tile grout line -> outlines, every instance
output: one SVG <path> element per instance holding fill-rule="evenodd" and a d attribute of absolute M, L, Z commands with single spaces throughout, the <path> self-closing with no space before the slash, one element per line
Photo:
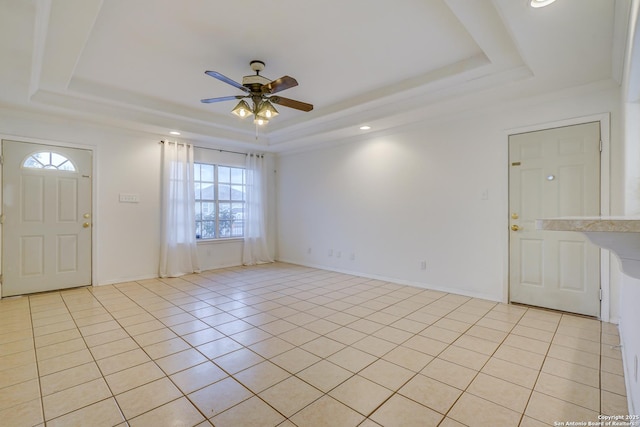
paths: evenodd
<path fill-rule="evenodd" d="M 205 419 L 205 420 L 209 420 L 218 415 L 225 412 L 242 403 L 248 400 L 252 397 L 256 397 L 266 404 L 271 407 L 287 419 L 289 419 L 283 414 L 276 410 L 278 409 L 272 407 L 268 402 L 264 401 L 258 394 L 254 392 L 236 379 L 235 380 L 235 375 L 241 371 L 232 374 L 226 370 L 221 366 L 215 363 L 214 359 L 209 358 L 207 355 L 203 354 L 194 346 L 190 343 L 183 339 L 189 346 L 193 350 L 197 351 L 204 356 L 206 360 L 210 361 L 212 363 L 224 372 L 227 376 L 227 378 L 230 378 L 242 385 L 242 387 L 246 388 L 252 395 L 252 396 L 235 404 L 221 412 L 211 417 L 207 417 L 194 402 L 190 399 L 188 395 L 183 392 L 177 384 L 173 381 L 169 375 L 165 373 L 165 375 L 180 391 L 187 400 L 195 407 L 197 411 L 201 413 Z M 211 385 L 219 382 L 225 379 L 224 378 L 204 386 L 198 389 L 194 390 L 188 394 L 191 394 L 210 386 Z M 215 329 L 220 333 L 227 338 L 234 339 L 228 335 L 223 332 L 217 330 L 214 326 L 208 325 L 211 328 Z M 150 312 L 145 309 L 141 307 L 146 311 L 152 316 L 162 323 L 162 321 Z M 238 343 L 248 350 L 253 352 L 251 349 L 245 346 L 241 343 Z M 175 374 L 191 368 L 189 367 L 176 372 Z M 219 356 L 222 357 L 233 352 L 226 353 Z M 176 307 L 180 307 L 170 302 L 172 301 L 166 300 L 170 303 Z M 154 293 L 164 299 L 163 297 L 152 291 L 149 291 Z M 165 324 L 165 328 L 166 327 L 170 329 L 172 328 Z M 176 289 L 176 288 L 169 284 L 165 285 L 170 286 Z M 271 386 L 278 384 L 284 380 L 281 381 Z M 184 310 L 186 314 L 189 311 Z M 159 368 L 164 372 L 164 371 L 160 366 Z M 196 286 L 202 287 L 200 284 Z M 203 287 L 205 290 L 209 288 Z M 262 356 L 254 352 L 256 354 L 261 357 Z M 199 300 L 201 301 L 207 303 L 203 300 Z M 131 338 L 135 341 L 134 337 Z M 155 359 L 150 359 L 153 360 L 155 363 Z M 242 320 L 239 317 L 238 320 Z M 245 368 L 249 369 L 250 367 Z M 182 336 L 179 337 L 182 338 Z M 202 319 L 197 319 L 200 320 Z M 172 353 L 175 354 L 177 353 Z M 269 359 L 264 359 L 267 360 Z M 197 366 L 199 365 L 194 365 Z"/>
<path fill-rule="evenodd" d="M 123 420 L 127 427 L 129 427 L 129 423 L 116 399 L 112 389 L 106 380 L 106 378 L 87 342 L 86 341 L 85 336 L 80 329 L 75 318 L 72 313 L 62 293 L 60 296 L 82 339 L 84 344 L 100 374 L 111 395 L 110 398 L 113 399 Z M 112 318 L 114 317 L 95 296 L 90 290 L 86 290 L 92 298 L 99 303 L 101 307 L 107 311 Z M 61 417 L 68 414 L 83 408 L 77 408 L 66 414 L 62 414 L 58 417 Z M 84 407 L 87 407 L 99 402 L 93 402 Z M 110 399 L 109 398 L 101 400 L 101 401 Z"/>
<path fill-rule="evenodd" d="M 432 325 L 438 321 L 436 321 L 423 328 L 418 332 L 414 332 L 412 336 L 409 337 L 405 340 L 400 343 L 392 343 L 396 346 L 387 352 L 380 356 L 371 355 L 377 358 L 369 364 L 363 367 L 357 372 L 337 385 L 324 395 L 329 395 L 329 392 L 334 389 L 345 383 L 345 382 L 359 374 L 363 370 L 380 360 L 386 360 L 382 358 L 395 349 L 401 346 L 401 344 L 409 340 L 414 337 L 419 335 L 419 333 L 425 330 Z M 390 399 L 394 396 L 398 394 L 399 390 L 419 374 L 419 372 L 415 372 L 412 376 L 407 379 L 404 383 L 397 388 L 397 390 L 390 390 L 392 393 L 368 414 L 363 414 L 366 420 Z M 421 309 L 426 307 L 431 304 L 451 294 L 450 293 L 446 293 L 439 298 L 432 301 L 428 304 L 423 305 L 422 307 L 408 313 L 404 316 L 399 319 L 403 319 Z M 451 309 L 448 313 L 441 316 L 439 320 L 445 318 L 449 314 L 453 312 L 465 304 L 466 302 L 456 306 L 456 307 Z M 399 301 L 398 302 L 408 300 L 412 296 L 416 296 L 413 294 Z M 450 346 L 454 344 L 449 342 L 448 346 L 443 349 L 439 354 L 446 350 Z M 353 343 L 354 344 L 365 339 L 367 337 L 363 337 L 363 338 Z M 379 312 L 383 312 L 384 309 L 380 309 L 374 312 L 375 313 Z M 391 323 L 386 325 L 383 325 L 383 329 L 386 326 L 391 327 Z M 395 304 L 391 304 L 384 308 L 392 307 L 390 306 L 397 304 L 397 302 Z M 374 332 L 366 336 L 372 336 L 376 333 Z M 395 362 L 388 362 L 398 366 L 403 367 L 394 363 Z M 305 408 L 301 408 L 298 412 L 302 411 Z M 424 406 L 426 406 L 419 402 L 415 402 Z M 473 325 L 473 324 L 468 328 L 466 330 L 470 329 Z M 377 297 L 370 299 L 372 300 L 377 299 Z M 437 355 L 432 358 L 434 359 L 437 358 Z M 320 396 L 317 400 L 323 397 L 324 396 Z M 322 360 L 327 360 L 327 358 L 323 358 Z M 362 413 L 356 410 L 356 412 L 362 414 Z M 348 324 L 344 326 L 344 327 L 348 327 Z M 409 398 L 409 400 L 415 401 L 414 400 Z M 394 290 L 389 293 L 395 292 Z M 308 406 L 314 402 L 311 402 Z M 470 298 L 467 302 L 472 299 Z M 388 293 L 384 295 L 388 295 Z M 386 388 L 386 386 L 382 386 Z M 463 334 L 459 335 L 462 336 Z M 356 408 L 350 408 L 355 409 Z"/>
<path fill-rule="evenodd" d="M 371 355 L 377 358 L 370 363 L 371 364 L 366 365 L 363 367 L 357 372 L 352 374 L 351 376 L 335 386 L 330 390 L 327 392 L 323 392 L 322 390 L 318 390 L 323 394 L 316 399 L 300 409 L 289 417 L 284 417 L 288 420 L 292 422 L 291 419 L 296 414 L 300 412 L 320 399 L 326 396 L 330 397 L 328 398 L 333 398 L 333 397 L 329 395 L 329 392 L 350 379 L 356 376 L 360 372 L 373 364 L 379 360 L 383 360 L 382 357 L 392 351 L 394 349 L 390 350 L 386 353 L 381 356 Z M 376 410 L 389 399 L 397 393 L 396 391 L 390 390 L 392 394 L 368 415 L 364 415 L 366 420 L 375 410 Z M 296 375 L 300 372 L 295 373 L 291 373 L 289 370 L 290 375 L 295 377 L 301 380 L 310 386 L 317 389 L 317 388 L 303 379 Z M 327 357 L 323 357 L 318 361 L 315 363 L 319 363 L 319 362 L 324 360 L 330 363 L 332 363 L 327 359 L 328 355 Z M 353 343 L 354 344 L 359 341 L 363 340 L 367 337 L 373 335 L 373 333 L 367 335 L 359 340 Z M 417 373 L 416 374 L 407 380 L 400 388 L 405 384 L 411 380 Z M 272 387 L 286 380 L 286 379 L 283 380 L 270 386 L 271 387 Z M 302 328 L 306 330 L 310 330 L 303 327 L 305 326 L 303 325 L 297 325 L 297 327 L 301 327 Z M 305 351 L 307 350 L 302 349 L 301 346 L 296 346 L 293 348 L 299 348 Z M 381 295 L 387 295 L 395 291 L 391 291 L 389 292 Z M 358 320 L 355 321 L 341 327 L 348 327 L 348 325 L 357 321 Z M 408 315 L 420 309 L 417 309 L 407 314 Z M 318 335 L 322 337 L 322 336 L 326 337 L 326 333 L 324 334 L 323 334 Z M 397 347 L 401 344 L 392 343 Z M 407 299 L 411 297 L 409 296 L 401 301 L 407 300 Z M 333 353 L 328 356 L 330 356 L 340 351 L 341 350 L 338 351 Z M 411 337 L 418 335 L 418 333 L 413 333 L 415 334 Z M 386 326 L 391 326 L 389 325 L 383 325 L 383 327 Z M 445 294 L 441 298 L 447 295 L 449 294 Z M 377 296 L 376 298 L 372 298 L 371 300 L 378 298 Z M 364 317 L 360 317 L 360 319 L 364 319 Z M 389 307 L 394 304 L 386 306 Z M 424 328 L 423 329 L 423 330 L 427 328 L 428 326 Z M 230 335 L 229 338 L 233 339 Z M 309 367 L 302 369 L 304 370 L 308 368 Z M 381 310 L 376 311 L 379 312 L 383 310 Z M 321 319 L 325 319 L 322 316 Z M 314 333 L 316 332 L 314 331 L 310 331 Z M 310 322 L 308 323 L 314 323 L 312 322 L 314 321 Z M 412 337 L 408 338 L 407 339 L 408 340 Z M 434 300 L 434 302 L 436 301 L 438 300 Z M 405 341 L 402 342 L 406 342 L 406 340 Z M 455 309 L 451 310 L 452 311 Z M 337 325 L 340 326 L 342 325 Z"/>
<path fill-rule="evenodd" d="M 456 404 L 464 394 L 468 392 L 468 388 L 479 375 L 484 367 L 495 353 L 496 353 L 498 349 L 506 340 L 513 329 L 517 324 L 516 322 L 511 328 L 508 332 L 503 330 L 506 334 L 505 336 L 496 348 L 483 365 L 477 372 L 469 382 L 465 388 L 462 392 L 449 407 L 442 420 L 441 423 L 445 421 L 449 414 Z M 484 316 L 475 323 L 468 328 L 465 332 L 471 329 L 472 327 L 477 325 L 480 320 L 486 317 L 487 312 Z M 519 321 L 525 315 L 528 309 L 520 316 Z M 463 424 L 462 422 L 454 419 L 454 420 Z M 449 345 L 454 345 L 455 341 L 454 342 Z M 484 398 L 483 398 L 485 400 L 489 400 Z M 459 337 L 455 340 L 459 339 Z M 451 362 L 454 363 L 456 362 Z M 458 365 L 461 366 L 463 365 Z M 511 408 L 506 408 L 509 409 Z M 524 414 L 524 409 L 523 412 Z M 522 414 L 521 417 L 522 419 Z"/>
<path fill-rule="evenodd" d="M 562 315 L 559 319 L 548 346 L 540 367 L 537 373 L 536 378 L 531 387 L 531 391 L 528 398 L 522 414 L 520 420 L 519 425 L 521 425 L 524 420 L 526 413 L 527 408 L 528 408 L 536 386 L 543 369 L 554 339 L 556 335 L 561 323 Z M 542 420 L 538 420 L 536 421 L 545 422 Z M 533 419 L 537 418 L 531 417 Z M 529 308 L 526 309 L 529 310 Z"/>
<path fill-rule="evenodd" d="M 110 310 L 104 306 L 104 304 L 96 298 L 100 304 L 101 304 L 113 319 L 122 329 L 127 335 L 130 338 L 134 341 L 140 350 L 144 352 L 151 362 L 164 374 L 163 378 L 167 378 L 173 386 L 177 388 L 183 397 L 187 399 L 199 413 L 203 416 L 206 421 L 209 418 L 199 409 L 177 385 L 170 377 L 158 364 L 155 359 L 151 357 L 140 343 L 136 340 L 134 336 L 129 333 L 124 325 L 119 321 L 120 319 L 115 318 Z M 118 291 L 121 294 L 128 299 L 143 311 L 162 323 L 158 318 L 124 292 L 115 286 L 114 286 Z M 128 426 L 130 420 L 124 414 L 111 389 L 111 387 L 106 380 L 106 377 L 103 373 L 103 377 L 112 394 L 117 405 L 119 410 Z M 178 397 L 157 407 L 152 408 L 137 415 L 131 419 L 139 417 L 160 407 L 180 399 L 182 397 Z M 124 391 L 119 394 L 123 394 L 132 390 L 142 387 L 151 383 L 159 379 L 156 379 Z M 126 370 L 141 365 L 141 364 L 126 368 L 122 370 L 113 372 L 112 374 Z M 102 374 L 102 371 L 96 361 L 96 363 Z M 163 324 L 165 327 L 170 328 Z M 183 338 L 180 336 L 181 340 Z M 187 343 L 189 346 L 191 345 Z"/>
<path fill-rule="evenodd" d="M 227 374 L 227 377 L 232 379 L 242 385 L 242 387 L 246 388 L 252 395 L 252 396 L 237 403 L 227 408 L 221 412 L 217 414 L 210 418 L 203 414 L 202 414 L 205 418 L 205 419 L 209 420 L 216 416 L 221 414 L 235 407 L 248 400 L 252 397 L 256 397 L 273 409 L 281 415 L 287 420 L 290 418 L 283 414 L 263 399 L 259 394 L 254 392 L 235 378 L 235 375 L 247 369 L 250 369 L 253 365 L 246 368 L 233 374 L 226 370 L 221 366 L 215 363 L 215 360 L 210 358 L 206 355 L 202 355 L 212 363 L 213 363 L 219 368 Z M 247 346 L 239 342 L 237 343 L 243 347 L 241 348 L 244 348 L 252 352 L 262 358 L 264 358 L 263 356 L 258 353 L 257 353 Z M 234 334 L 228 335 L 220 330 L 217 331 L 222 334 L 227 338 L 231 339 L 235 341 L 232 336 Z M 220 381 L 222 381 L 222 379 L 210 384 L 198 389 L 191 392 L 194 393 Z M 285 381 L 287 378 L 286 378 L 282 380 L 269 386 L 269 388 L 281 383 Z M 222 354 L 218 357 L 223 357 L 236 351 L 241 350 L 239 349 L 230 352 L 228 353 Z M 188 345 L 193 349 L 197 351 L 198 351 L 198 349 L 187 342 Z M 202 413 L 198 407 L 196 406 L 194 402 L 191 402 L 198 411 Z M 293 376 L 297 376 L 294 373 L 288 372 L 290 374 L 289 378 Z M 209 327 L 213 328 L 213 329 L 217 330 L 214 326 L 209 325 Z M 270 363 L 274 363 L 267 359 L 265 357 L 265 361 L 269 361 Z M 191 401 L 187 395 L 184 396 Z M 312 384 L 307 384 L 309 385 L 315 388 Z M 171 327 L 164 325 L 168 328 L 171 329 Z M 169 376 L 167 375 L 168 378 L 173 382 Z M 237 318 L 237 320 L 242 320 L 241 318 Z M 169 284 L 166 285 L 174 287 L 173 286 Z M 157 319 L 161 322 L 162 322 L 158 317 Z M 296 348 L 300 348 L 297 346 L 293 347 Z M 184 370 L 189 369 L 188 367 Z M 150 314 L 153 316 L 153 314 L 149 313 Z M 229 323 L 231 322 L 227 322 L 225 323 Z M 204 300 L 200 300 L 203 301 L 204 303 Z M 310 404 L 313 403 L 312 401 Z M 187 312 L 186 309 L 185 312 Z M 180 306 L 175 306 L 178 307 Z M 262 341 L 257 341 L 260 342 Z M 182 371 L 177 371 L 180 372 Z"/>
<path fill-rule="evenodd" d="M 482 337 L 469 334 L 470 330 L 476 326 L 487 327 L 478 324 L 497 308 L 500 303 L 495 303 L 471 324 L 464 320 L 465 316 L 478 316 L 478 310 L 471 310 L 475 298 L 463 296 L 466 300 L 461 303 L 457 301 L 438 305 L 446 297 L 453 294 L 441 292 L 436 299 L 424 298 L 417 304 L 401 304 L 431 291 L 427 289 L 413 292 L 401 292 L 402 286 L 383 281 L 369 280 L 353 282 L 351 276 L 319 273 L 315 270 L 303 269 L 279 275 L 277 270 L 264 274 L 264 270 L 248 276 L 242 276 L 243 271 L 236 273 L 238 269 L 224 269 L 228 271 L 218 280 L 210 279 L 203 276 L 193 277 L 194 281 L 186 280 L 165 282 L 157 280 L 160 287 L 156 288 L 151 280 L 146 284 L 134 282 L 136 286 L 130 289 L 113 285 L 114 292 L 125 298 L 143 312 L 162 325 L 160 329 L 170 331 L 185 343 L 186 348 L 154 359 L 140 344 L 135 337 L 143 334 L 132 335 L 126 328 L 140 323 L 134 323 L 126 327 L 120 321 L 130 316 L 115 318 L 116 309 L 112 312 L 107 306 L 115 308 L 89 290 L 88 293 L 96 300 L 109 316 L 150 360 L 163 374 L 162 378 L 168 378 L 173 386 L 178 388 L 182 394 L 205 419 L 210 420 L 189 398 L 160 366 L 156 361 L 177 354 L 183 351 L 193 350 L 203 355 L 205 360 L 215 365 L 230 378 L 242 385 L 250 393 L 249 397 L 213 415 L 211 419 L 255 397 L 289 421 L 297 414 L 324 397 L 334 399 L 353 410 L 349 405 L 328 394 L 373 364 L 381 360 L 400 368 L 408 369 L 411 373 L 407 380 L 390 390 L 391 394 L 368 414 L 355 411 L 365 417 L 365 421 L 394 396 L 400 394 L 400 390 L 419 375 L 425 368 L 417 370 L 384 358 L 398 348 L 405 348 L 425 354 L 431 358 L 427 366 L 449 348 L 455 347 L 469 351 L 478 351 L 456 344 L 464 335 L 498 344 L 458 397 L 450 406 L 440 422 L 444 422 L 452 409 L 463 394 L 468 392 L 469 388 L 498 350 L 511 335 L 539 341 L 527 335 L 520 335 L 512 331 L 525 318 L 528 308 L 521 314 L 518 320 L 508 331 L 499 343 Z M 320 394 L 315 400 L 296 410 L 289 418 L 251 390 L 236 378 L 239 373 L 252 368 L 257 364 L 250 364 L 234 374 L 217 364 L 215 360 L 241 350 L 247 350 L 261 358 L 260 364 L 267 360 L 282 369 L 273 359 L 292 350 L 309 351 L 303 346 L 322 337 L 340 344 L 340 350 L 321 355 L 311 350 L 310 353 L 319 359 L 307 366 L 294 372 L 284 368 L 288 377 L 270 385 L 266 390 L 294 376 L 308 386 L 318 390 Z M 361 367 L 355 372 L 348 370 L 350 376 L 325 391 L 316 388 L 315 384 L 300 377 L 300 373 L 321 362 L 332 363 L 329 358 L 333 355 L 347 348 L 352 348 L 371 355 L 373 359 L 370 363 Z M 200 351 L 197 347 L 206 343 L 191 344 L 184 336 L 202 330 L 215 330 L 221 337 L 207 343 L 225 338 L 237 342 L 240 347 L 230 352 L 226 352 L 211 358 Z M 315 335 L 311 340 L 302 341 L 298 340 L 290 341 L 281 336 L 288 331 L 268 332 L 274 328 L 262 329 L 269 324 L 281 321 L 287 322 L 288 318 L 308 311 L 313 312 L 313 320 L 306 322 L 288 321 L 293 325 L 293 329 L 308 332 Z M 464 330 L 452 330 L 444 326 L 445 330 L 458 334 L 454 340 L 443 341 L 423 334 L 431 327 L 444 328 L 436 324 L 444 319 L 464 323 L 468 325 Z M 447 344 L 436 356 L 403 345 L 408 341 L 419 336 Z M 207 315 L 203 317 L 193 313 L 204 308 L 194 308 L 196 303 L 202 303 L 234 318 L 214 325 L 203 320 Z M 542 360 L 524 408 L 520 416 L 520 424 L 524 419 L 525 413 L 530 401 L 546 360 L 550 358 L 549 353 L 562 321 L 561 315 Z M 180 313 L 163 316 L 159 314 L 163 309 L 151 311 L 145 305 L 143 295 L 148 292 L 151 298 L 158 298 L 170 305 L 165 310 L 179 309 Z M 268 350 L 257 352 L 252 346 L 273 338 L 282 340 L 292 347 L 274 354 Z M 367 350 L 361 350 L 353 345 L 372 337 L 390 344 L 388 351 L 371 353 Z M 437 320 L 415 320 L 408 318 L 432 304 L 438 307 Z M 600 323 L 598 370 L 600 390 L 599 403 L 602 410 L 602 335 L 603 325 Z M 265 333 L 268 338 L 262 338 L 257 341 L 239 341 L 240 334 L 254 329 Z M 406 338 L 398 340 L 391 340 L 392 335 L 376 335 L 387 328 L 395 328 L 407 334 Z M 187 313 L 192 319 L 170 325 L 163 322 L 169 317 L 182 315 Z M 220 309 L 218 304 L 207 302 L 212 292 L 229 301 L 220 304 L 230 304 Z M 244 323 L 247 329 L 237 329 L 223 328 L 226 332 L 217 329 L 218 326 L 239 321 Z M 297 304 L 294 314 L 272 315 L 271 311 L 287 307 Z M 344 335 L 330 335 L 339 330 L 355 332 L 362 335 L 354 341 Z M 36 353 L 36 367 L 39 381 L 41 410 L 44 419 L 44 409 L 41 378 Z M 362 320 L 374 323 L 379 327 L 374 330 L 363 324 L 361 329 L 355 329 L 353 324 Z M 90 353 L 93 361 L 98 367 L 103 379 L 106 379 L 84 336 L 81 332 L 84 345 Z M 191 331 L 191 326 L 178 327 L 192 322 L 200 322 L 208 327 Z M 404 320 L 421 323 L 419 331 L 408 322 L 399 327 L 391 325 Z M 59 294 L 69 314 L 71 313 L 69 304 L 71 300 Z M 179 397 L 156 407 L 135 416 L 140 416 L 179 399 Z M 335 314 L 346 314 L 354 318 L 331 319 Z M 354 292 L 341 292 L 341 286 L 360 289 Z M 259 317 L 252 320 L 246 320 L 254 316 L 266 316 L 264 320 L 269 319 L 267 316 L 273 316 L 272 320 L 265 322 Z M 35 328 L 32 321 L 31 328 L 35 353 Z M 71 314 L 76 330 L 80 331 L 77 319 Z M 174 373 L 181 372 L 198 365 L 193 365 L 179 370 Z M 407 397 L 410 400 L 430 409 L 427 405 Z M 455 312 L 462 315 L 455 317 L 446 317 Z M 115 399 L 112 388 L 106 383 L 111 395 Z M 125 420 L 124 415 L 116 400 L 118 409 Z M 234 282 L 239 279 L 238 287 L 234 289 Z M 366 298 L 356 298 L 361 294 L 366 294 Z M 199 389 L 215 384 L 218 380 Z M 469 311 L 463 308 L 469 303 Z M 150 382 L 132 388 L 134 389 L 150 383 Z M 191 332 L 178 332 L 174 329 L 186 331 Z M 449 362 L 459 366 L 459 362 Z M 250 314 L 251 310 L 256 310 L 256 313 Z M 31 315 L 31 303 L 28 311 Z M 382 385 L 385 389 L 389 386 Z M 359 308 L 363 310 L 352 310 Z M 241 311 L 246 308 L 246 312 Z"/>
<path fill-rule="evenodd" d="M 31 326 L 31 330 L 33 342 L 33 349 L 35 362 L 35 366 L 38 382 L 38 386 L 40 402 L 40 410 L 42 418 L 42 423 L 46 423 L 45 413 L 44 412 L 44 399 L 41 380 L 40 369 L 39 365 L 38 360 L 37 348 L 35 340 L 35 327 L 33 323 L 33 319 L 31 302 L 31 298 L 29 295 L 27 298 L 28 304 L 29 314 Z"/>
<path fill-rule="evenodd" d="M 555 330 L 541 367 L 536 378 L 536 381 L 532 389 L 532 395 L 542 373 L 543 373 L 544 363 L 548 359 L 559 360 L 548 354 L 551 348 L 557 335 L 565 335 L 559 332 L 559 331 L 563 318 L 570 313 L 559 312 L 560 316 L 560 319 Z M 597 368 L 599 382 L 598 393 L 599 393 L 598 400 L 598 406 L 601 411 L 601 377 L 602 373 L 600 368 L 601 364 L 601 347 L 602 345 L 600 337 L 598 344 L 598 370 Z M 558 400 L 595 412 L 592 408 L 587 407 L 580 404 L 568 401 L 562 398 L 539 391 L 537 392 L 554 399 Z M 596 388 L 587 384 L 581 383 L 568 378 L 561 377 L 554 374 L 545 372 L 545 374 L 562 379 L 563 380 L 576 383 L 587 387 Z M 593 353 L 573 347 L 567 347 L 561 344 L 555 344 L 561 347 L 569 348 L 578 351 L 584 352 L 592 355 Z M 599 329 L 601 329 L 602 322 L 599 320 Z M 576 338 L 592 342 L 591 340 L 580 338 Z"/>

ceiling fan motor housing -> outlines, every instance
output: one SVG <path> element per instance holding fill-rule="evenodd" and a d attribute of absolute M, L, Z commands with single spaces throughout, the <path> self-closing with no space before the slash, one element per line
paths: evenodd
<path fill-rule="evenodd" d="M 244 76 L 242 80 L 242 85 L 248 87 L 249 87 L 255 84 L 262 86 L 270 82 L 270 79 L 264 77 L 260 75 L 251 75 L 247 76 Z"/>
<path fill-rule="evenodd" d="M 262 86 L 270 82 L 270 79 L 260 76 L 260 72 L 264 70 L 265 66 L 265 62 L 260 60 L 251 60 L 250 65 L 251 69 L 257 73 L 254 75 L 244 76 L 242 81 L 242 85 L 248 88 L 253 91 L 258 91 L 258 85 Z"/>

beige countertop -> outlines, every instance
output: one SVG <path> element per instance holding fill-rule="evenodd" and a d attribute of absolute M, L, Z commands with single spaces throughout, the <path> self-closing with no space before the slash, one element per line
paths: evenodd
<path fill-rule="evenodd" d="M 581 232 L 593 243 L 605 249 L 611 250 L 620 260 L 622 272 L 630 276 L 640 280 L 640 217 L 569 217 L 542 219 L 535 220 L 537 230 L 554 231 L 568 231 Z"/>
<path fill-rule="evenodd" d="M 568 217 L 541 219 L 536 220 L 536 228 L 540 230 L 561 231 L 596 232 L 611 232 L 634 233 L 640 233 L 640 217 L 607 216 L 599 217 Z"/>

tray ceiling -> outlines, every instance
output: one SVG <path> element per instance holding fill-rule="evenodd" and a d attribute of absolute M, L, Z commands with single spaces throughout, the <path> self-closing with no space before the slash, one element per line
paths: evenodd
<path fill-rule="evenodd" d="M 0 104 L 84 117 L 113 125 L 161 133 L 176 128 L 187 138 L 206 142 L 258 146 L 274 152 L 293 148 L 305 141 L 316 141 L 353 136 L 361 124 L 368 123 L 377 131 L 427 118 L 444 102 L 462 109 L 466 98 L 481 93 L 500 95 L 536 94 L 619 77 L 616 43 L 616 22 L 625 22 L 625 2 L 605 0 L 560 0 L 545 9 L 531 9 L 525 0 L 400 0 L 393 2 L 364 0 L 309 2 L 294 0 L 242 0 L 215 2 L 204 0 L 42 0 L 18 1 L 0 0 L 0 51 L 5 59 L 0 66 L 3 87 Z M 314 104 L 314 110 L 308 114 L 280 106 L 280 115 L 258 133 L 250 121 L 242 121 L 229 114 L 235 103 L 200 104 L 202 98 L 241 94 L 237 89 L 205 75 L 204 70 L 215 70 L 237 81 L 251 73 L 248 62 L 254 58 L 267 62 L 263 75 L 271 79 L 290 74 L 300 83 L 282 95 Z"/>

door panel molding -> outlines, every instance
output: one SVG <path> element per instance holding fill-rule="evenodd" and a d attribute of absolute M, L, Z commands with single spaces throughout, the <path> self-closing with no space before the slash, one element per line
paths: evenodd
<path fill-rule="evenodd" d="M 610 165 L 611 153 L 611 119 L 609 112 L 569 118 L 530 125 L 504 129 L 503 134 L 506 157 L 508 160 L 509 135 L 531 132 L 594 122 L 600 122 L 601 139 L 602 145 L 601 149 L 600 180 L 600 208 L 602 216 L 611 215 L 610 203 L 611 199 L 610 185 L 611 179 L 611 169 Z M 612 309 L 611 288 L 611 254 L 606 250 L 600 250 L 600 266 L 601 302 L 600 319 L 607 322 L 617 322 L 619 318 L 611 316 Z M 509 274 L 509 216 L 503 218 L 503 236 L 506 247 L 503 258 L 503 275 L 504 279 L 503 294 L 503 302 L 507 303 L 510 297 Z M 508 182 L 510 164 L 505 171 Z"/>
<path fill-rule="evenodd" d="M 88 203 L 84 209 L 92 213 L 92 222 L 96 222 L 96 197 L 96 180 L 92 178 L 96 169 L 96 151 L 94 147 L 83 144 L 73 144 L 21 137 L 0 135 L 0 152 L 4 152 L 6 142 L 39 145 L 45 151 L 57 152 L 84 153 L 88 172 L 79 175 L 85 182 L 81 185 L 88 190 Z M 78 271 L 79 266 L 72 256 L 74 252 L 79 254 L 80 250 L 88 255 L 88 261 L 83 264 L 89 266 L 87 285 L 95 284 L 96 272 L 95 268 L 96 246 L 96 237 L 93 227 L 86 231 L 89 235 L 89 242 L 82 250 L 78 245 L 80 241 L 74 238 L 72 234 L 66 233 L 63 229 L 57 237 L 45 245 L 54 251 L 58 248 L 65 248 L 65 253 L 53 260 L 53 266 L 45 268 L 64 274 Z M 54 181 L 48 181 L 46 177 L 37 174 L 23 176 L 37 178 L 41 181 L 46 181 L 50 187 L 47 192 L 59 194 L 66 200 L 63 204 L 77 199 L 78 183 L 68 177 L 75 172 L 67 171 L 63 167 Z M 64 206 L 60 206 L 51 213 L 53 220 L 60 225 L 72 224 L 82 220 L 80 214 L 71 210 Z M 0 206 L 4 208 L 5 200 L 17 198 L 18 194 L 7 194 L 14 192 L 5 190 L 5 182 L 3 181 L 7 165 L 0 165 L 0 189 L 4 189 L 6 194 L 0 194 Z M 29 212 L 30 219 L 42 222 L 42 209 L 36 208 L 45 201 L 40 197 L 40 203 L 36 203 L 28 209 L 19 209 L 23 212 Z M 0 253 L 0 273 L 6 283 L 6 248 L 1 248 Z M 20 266 L 30 270 L 43 270 L 44 261 L 40 262 L 38 269 L 36 264 Z M 6 218 L 2 218 L 4 223 L 0 227 L 0 241 L 5 241 L 5 230 Z M 0 283 L 0 295 L 6 293 Z M 45 253 L 50 250 L 43 247 Z M 0 212 L 4 217 L 6 212 Z M 58 160 L 54 157 L 54 163 Z"/>
<path fill-rule="evenodd" d="M 602 216 L 611 215 L 610 203 L 611 197 L 610 189 L 611 173 L 610 161 L 611 151 L 611 121 L 610 112 L 590 115 L 568 118 L 525 126 L 508 128 L 503 131 L 503 138 L 505 150 L 505 158 L 508 158 L 508 141 L 510 135 L 567 126 L 592 122 L 596 121 L 600 122 L 602 146 L 601 159 L 601 180 L 600 184 L 601 210 Z M 611 256 L 609 251 L 602 249 L 600 262 L 601 270 L 601 283 L 602 295 L 600 320 L 616 323 L 619 318 L 611 316 L 611 306 L 612 302 L 610 286 L 611 264 Z M 503 302 L 507 303 L 509 299 L 509 234 L 508 225 L 509 221 L 508 217 L 504 219 L 503 237 L 507 250 L 504 251 L 503 262 Z M 508 167 L 505 171 L 508 183 Z"/>

